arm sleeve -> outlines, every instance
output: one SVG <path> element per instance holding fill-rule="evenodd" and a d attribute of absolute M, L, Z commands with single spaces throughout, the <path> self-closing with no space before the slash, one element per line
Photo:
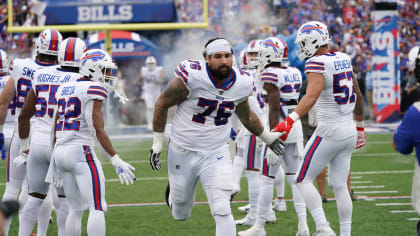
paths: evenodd
<path fill-rule="evenodd" d="M 304 73 L 312 72 L 317 73 L 324 73 L 325 71 L 325 66 L 324 62 L 317 60 L 310 60 L 305 63 Z"/>
<path fill-rule="evenodd" d="M 183 81 L 188 88 L 188 83 L 189 73 L 187 68 L 188 62 L 186 61 L 182 61 L 177 67 L 174 72 L 174 76 L 183 80 Z"/>
<path fill-rule="evenodd" d="M 108 93 L 106 89 L 102 86 L 98 84 L 99 85 L 91 85 L 87 90 L 87 97 L 89 100 L 93 100 L 95 99 L 100 100 L 104 100 L 108 97 Z"/>
<path fill-rule="evenodd" d="M 415 132 L 415 129 L 411 128 L 416 125 L 412 116 L 413 116 L 413 112 L 412 107 L 411 107 L 404 117 L 396 132 L 394 134 L 393 138 L 397 148 L 400 153 L 405 154 L 409 154 L 412 152 L 414 144 L 414 138 L 415 134 L 412 132 Z"/>
<path fill-rule="evenodd" d="M 278 75 L 275 73 L 268 71 L 263 71 L 261 74 L 261 81 L 264 83 L 270 83 L 275 85 L 276 87 L 279 80 Z"/>

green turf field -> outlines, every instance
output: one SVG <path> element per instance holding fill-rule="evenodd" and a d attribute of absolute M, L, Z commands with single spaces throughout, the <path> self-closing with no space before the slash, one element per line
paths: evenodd
<path fill-rule="evenodd" d="M 197 204 L 193 209 L 191 218 L 186 221 L 178 222 L 172 219 L 169 208 L 164 203 L 164 193 L 167 182 L 167 173 L 164 161 L 160 172 L 151 170 L 148 160 L 148 152 L 152 142 L 118 141 L 114 145 L 121 158 L 131 162 L 136 169 L 137 180 L 134 185 L 126 187 L 120 184 L 113 168 L 107 160 L 101 158 L 106 178 L 106 199 L 109 206 L 106 216 L 107 230 L 107 235 L 131 236 L 144 235 L 214 235 L 215 225 L 207 204 Z M 410 195 L 414 161 L 414 155 L 404 156 L 393 151 L 390 134 L 370 134 L 368 138 L 368 143 L 366 147 L 354 153 L 352 160 L 352 185 L 356 194 L 360 199 L 353 203 L 353 216 L 352 235 L 415 235 L 415 226 L 417 222 L 418 215 L 414 213 L 408 197 Z M 276 213 L 277 223 L 266 226 L 267 235 L 295 235 L 297 227 L 297 221 L 292 202 L 287 202 L 288 212 Z M 330 223 L 335 231 L 339 233 L 339 226 L 335 201 L 331 200 L 323 205 Z M 0 193 L 3 194 L 6 172 L 6 161 L 0 161 Z M 242 191 L 234 200 L 247 200 L 246 178 L 242 178 Z M 244 203 L 233 203 L 232 207 L 235 220 L 245 216 L 236 209 Z M 9 235 L 17 235 L 18 222 L 15 216 Z M 199 186 L 196 197 L 196 201 L 206 201 L 205 195 Z M 57 235 L 55 222 L 50 225 L 48 235 Z M 314 224 L 308 212 L 308 220 L 311 233 L 315 231 Z M 86 226 L 87 214 L 85 214 L 82 235 L 86 235 Z M 291 198 L 290 188 L 286 184 L 286 198 Z M 373 197 L 397 196 L 393 199 L 380 199 Z M 331 190 L 327 188 L 327 197 L 333 197 Z M 239 226 L 236 231 L 242 231 L 249 227 Z M 406 203 L 401 205 L 388 205 L 383 203 Z M 390 211 L 408 211 L 410 212 L 394 213 Z M 131 206 L 119 206 L 114 204 L 127 204 Z M 139 203 L 162 203 L 160 204 L 143 204 Z M 368 193 L 371 191 L 381 191 L 374 193 Z"/>

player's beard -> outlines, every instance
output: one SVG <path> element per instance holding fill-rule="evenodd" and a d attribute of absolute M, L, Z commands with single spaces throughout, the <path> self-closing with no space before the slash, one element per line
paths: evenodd
<path fill-rule="evenodd" d="M 211 74 L 218 80 L 223 80 L 227 78 L 228 78 L 232 71 L 232 67 L 230 67 L 227 65 L 220 65 L 216 70 L 210 69 Z"/>

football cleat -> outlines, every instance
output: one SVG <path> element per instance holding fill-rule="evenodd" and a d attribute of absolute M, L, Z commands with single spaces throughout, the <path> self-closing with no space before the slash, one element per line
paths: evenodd
<path fill-rule="evenodd" d="M 285 201 L 283 200 L 277 199 L 276 198 L 275 203 L 273 207 L 273 210 L 279 212 L 283 212 L 287 211 L 287 206 Z"/>
<path fill-rule="evenodd" d="M 266 236 L 266 233 L 264 227 L 265 226 L 257 225 L 252 226 L 252 227 L 245 231 L 240 231 L 238 234 L 238 236 Z"/>
<path fill-rule="evenodd" d="M 257 215 L 255 214 L 247 214 L 244 218 L 235 221 L 235 224 L 240 225 L 244 225 L 253 226 L 255 224 L 257 217 Z"/>
<path fill-rule="evenodd" d="M 298 233 L 297 231 L 296 236 L 310 236 L 310 234 L 308 226 L 306 223 L 306 222 L 304 223 L 299 223 L 298 226 Z"/>
<path fill-rule="evenodd" d="M 276 216 L 274 211 L 273 210 L 270 210 L 269 214 L 268 212 L 268 216 L 266 220 L 266 223 L 274 224 L 276 221 Z"/>
<path fill-rule="evenodd" d="M 249 212 L 250 206 L 248 203 L 247 205 L 239 207 L 238 208 L 239 212 L 246 214 Z"/>
<path fill-rule="evenodd" d="M 333 231 L 329 225 L 330 224 L 327 224 L 325 225 L 318 230 L 316 231 L 315 236 L 336 236 L 335 232 Z"/>

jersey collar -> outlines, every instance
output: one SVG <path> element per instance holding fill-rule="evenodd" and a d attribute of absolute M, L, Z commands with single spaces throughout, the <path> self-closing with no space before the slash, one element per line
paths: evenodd
<path fill-rule="evenodd" d="M 35 59 L 34 62 L 39 65 L 42 66 L 52 66 L 56 64 L 52 63 L 44 63 L 39 61 Z"/>
<path fill-rule="evenodd" d="M 220 89 L 227 90 L 231 87 L 233 86 L 233 85 L 236 81 L 236 74 L 233 68 L 232 69 L 231 75 L 229 76 L 227 80 L 226 80 L 221 84 L 216 81 L 210 72 L 207 62 L 206 65 L 206 69 L 208 76 L 210 79 L 215 88 Z"/>

